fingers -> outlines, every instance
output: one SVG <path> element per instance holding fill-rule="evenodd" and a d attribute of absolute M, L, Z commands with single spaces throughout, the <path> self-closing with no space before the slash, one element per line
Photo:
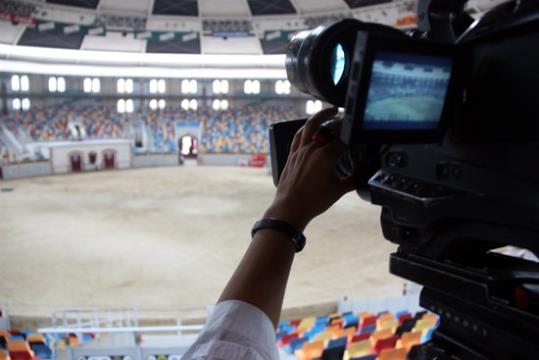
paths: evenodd
<path fill-rule="evenodd" d="M 317 113 L 307 120 L 303 130 L 300 146 L 304 146 L 310 143 L 313 135 L 319 128 L 324 121 L 328 120 L 332 117 L 337 114 L 338 109 L 334 107 L 324 109 Z"/>
<path fill-rule="evenodd" d="M 290 150 L 289 155 L 295 153 L 298 149 L 301 143 L 303 131 L 304 131 L 304 126 L 302 126 L 296 133 L 293 139 Z"/>

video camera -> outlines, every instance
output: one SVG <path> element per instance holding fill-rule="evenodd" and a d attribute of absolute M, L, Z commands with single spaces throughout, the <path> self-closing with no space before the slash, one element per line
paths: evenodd
<path fill-rule="evenodd" d="M 440 316 L 440 322 L 429 343 L 412 348 L 409 359 L 539 359 L 539 262 L 504 255 L 499 249 L 509 246 L 524 249 L 539 256 L 539 2 L 534 0 L 510 1 L 502 4 L 475 20 L 465 11 L 466 0 L 421 0 L 418 5 L 419 28 L 405 33 L 390 27 L 347 19 L 298 33 L 289 43 L 286 61 L 287 77 L 298 90 L 344 109 L 340 138 L 348 147 L 348 151 L 338 162 L 336 170 L 341 176 L 354 176 L 357 191 L 360 197 L 382 207 L 381 223 L 384 237 L 400 246 L 390 257 L 390 272 L 423 285 L 420 304 Z M 270 129 L 271 158 L 275 185 L 284 168 L 293 136 L 306 120 L 274 124 Z"/>

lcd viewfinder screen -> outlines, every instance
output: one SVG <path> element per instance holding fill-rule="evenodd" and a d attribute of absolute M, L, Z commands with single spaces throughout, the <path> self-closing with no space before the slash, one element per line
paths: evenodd
<path fill-rule="evenodd" d="M 407 54 L 388 52 L 379 52 L 375 54 L 363 122 L 363 129 L 370 130 L 432 130 L 437 128 L 441 120 L 453 64 L 453 60 L 445 57 Z"/>

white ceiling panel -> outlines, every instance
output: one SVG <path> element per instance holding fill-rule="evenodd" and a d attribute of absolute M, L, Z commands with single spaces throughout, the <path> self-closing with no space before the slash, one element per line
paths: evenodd
<path fill-rule="evenodd" d="M 198 0 L 199 10 L 199 15 L 206 17 L 249 17 L 251 13 L 246 0 Z"/>
<path fill-rule="evenodd" d="M 4 21 L 0 21 L 0 43 L 10 44 L 14 44 L 18 39 L 22 33 L 25 27 L 25 25 L 20 24 L 16 25 L 12 25 L 11 22 Z"/>
<path fill-rule="evenodd" d="M 81 49 L 86 50 L 120 51 L 131 52 L 143 52 L 146 46 L 146 40 L 135 39 L 130 35 L 124 36 L 118 32 L 108 32 L 106 36 L 94 36 L 86 35 L 82 43 Z"/>
<path fill-rule="evenodd" d="M 201 50 L 203 54 L 262 54 L 262 51 L 260 43 L 257 37 L 231 37 L 226 39 L 219 37 L 215 37 L 203 36 L 201 39 Z"/>
<path fill-rule="evenodd" d="M 332 12 L 349 10 L 349 8 L 343 0 L 293 0 L 292 2 L 295 7 L 300 14 L 304 14 L 326 12 Z"/>
<path fill-rule="evenodd" d="M 110 11 L 116 13 L 130 14 L 147 15 L 151 0 L 131 0 L 127 1 L 109 0 L 100 0 L 98 7 L 99 11 L 104 12 Z"/>

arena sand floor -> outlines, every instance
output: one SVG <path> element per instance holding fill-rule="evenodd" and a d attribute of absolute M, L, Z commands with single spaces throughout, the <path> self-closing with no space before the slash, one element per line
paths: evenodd
<path fill-rule="evenodd" d="M 0 192 L 0 303 L 10 303 L 12 315 L 48 316 L 53 309 L 63 307 L 100 307 L 158 309 L 179 308 L 202 309 L 214 303 L 250 241 L 250 228 L 271 201 L 274 190 L 271 178 L 265 169 L 193 166 L 156 168 L 63 175 L 2 182 L 0 187 L 14 190 Z M 379 222 L 379 208 L 359 199 L 354 192 L 342 198 L 330 211 L 316 219 L 306 231 L 308 242 L 304 251 L 295 260 L 284 304 L 285 309 L 335 301 L 340 293 L 402 284 L 401 280 L 388 273 L 388 256 L 396 247 L 382 238 Z"/>

